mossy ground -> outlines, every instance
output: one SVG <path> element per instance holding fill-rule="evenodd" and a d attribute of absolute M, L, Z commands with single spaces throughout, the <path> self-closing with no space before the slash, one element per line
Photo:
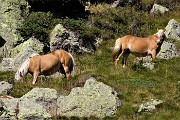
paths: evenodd
<path fill-rule="evenodd" d="M 114 46 L 115 38 L 120 35 L 127 34 L 132 32 L 130 30 L 124 31 L 121 29 L 126 29 L 129 23 L 114 23 L 110 21 L 115 19 L 110 15 L 116 15 L 123 20 L 126 21 L 121 15 L 127 15 L 118 10 L 108 11 L 102 12 L 104 8 L 98 9 L 96 16 L 91 16 L 91 20 L 96 23 L 100 26 L 95 26 L 90 30 L 99 30 L 98 35 L 109 40 L 103 42 L 94 53 L 90 54 L 78 55 L 74 55 L 76 64 L 75 73 L 75 77 L 67 81 L 65 78 L 55 78 L 57 79 L 50 78 L 46 79 L 43 77 L 39 77 L 36 85 L 32 85 L 32 75 L 27 75 L 24 81 L 14 82 L 14 72 L 0 72 L 0 81 L 5 80 L 13 84 L 14 85 L 13 90 L 10 95 L 16 97 L 20 97 L 35 87 L 47 87 L 55 89 L 62 94 L 68 94 L 73 87 L 78 86 L 82 86 L 84 80 L 91 76 L 95 77 L 99 81 L 103 82 L 108 85 L 113 87 L 120 93 L 119 98 L 124 101 L 124 105 L 118 108 L 117 116 L 104 118 L 104 120 L 138 120 L 176 120 L 180 118 L 180 113 L 179 115 L 180 107 L 180 74 L 180 57 L 174 58 L 167 60 L 160 59 L 156 59 L 155 67 L 152 71 L 143 67 L 139 64 L 135 64 L 134 61 L 135 57 L 131 54 L 128 60 L 128 66 L 123 69 L 120 63 L 115 67 L 112 60 L 112 47 Z M 139 13 L 133 18 L 136 18 L 144 23 L 138 31 L 144 30 L 144 32 L 135 32 L 135 34 L 142 35 L 149 35 L 154 34 L 157 28 L 165 28 L 165 27 L 170 19 L 175 19 L 180 22 L 179 14 L 180 16 L 179 7 L 175 11 L 171 11 L 165 15 L 161 15 L 153 16 L 146 13 L 139 12 L 132 9 L 132 12 Z M 139 104 L 152 100 L 150 99 L 159 99 L 164 101 L 164 103 L 151 113 L 137 113 Z M 70 118 L 60 117 L 56 117 L 53 119 L 59 119 L 70 120 L 68 119 L 77 120 L 81 119 L 84 120 L 93 120 L 98 118 L 93 117 L 87 118 L 78 118 L 74 117 Z M 180 49 L 179 42 L 175 42 L 177 45 L 177 49 Z M 119 8 L 127 11 L 126 8 Z M 112 37 L 114 39 L 108 39 Z M 143 13 L 144 17 L 141 16 Z M 94 7 L 94 11 L 96 10 Z"/>

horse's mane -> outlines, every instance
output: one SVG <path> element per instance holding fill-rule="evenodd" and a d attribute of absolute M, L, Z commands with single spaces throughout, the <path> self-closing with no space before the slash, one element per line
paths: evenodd
<path fill-rule="evenodd" d="M 30 62 L 30 59 L 29 58 L 25 60 L 20 67 L 16 73 L 15 78 L 19 77 L 20 76 L 24 77 L 26 74 L 27 74 Z"/>

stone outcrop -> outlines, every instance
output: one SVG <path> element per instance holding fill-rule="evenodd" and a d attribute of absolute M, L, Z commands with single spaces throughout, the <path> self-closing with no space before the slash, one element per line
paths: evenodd
<path fill-rule="evenodd" d="M 158 58 L 164 59 L 168 59 L 179 56 L 180 54 L 176 49 L 175 45 L 173 43 L 166 41 L 164 41 L 161 47 L 160 51 L 157 55 Z"/>
<path fill-rule="evenodd" d="M 40 41 L 33 37 L 30 38 L 26 41 L 17 46 L 11 50 L 11 56 L 14 57 L 16 57 L 14 56 L 21 52 L 25 51 L 30 50 L 36 51 L 38 53 L 42 53 L 44 48 L 44 44 L 40 42 Z"/>
<path fill-rule="evenodd" d="M 79 53 L 83 53 L 87 52 L 88 53 L 93 52 L 96 48 L 101 42 L 102 40 L 97 38 L 94 42 L 91 43 L 85 42 L 81 39 L 79 39 L 79 35 L 77 35 L 73 32 L 69 30 L 68 30 L 65 28 L 60 24 L 56 25 L 55 27 L 52 31 L 50 37 L 50 47 L 51 51 L 58 49 L 65 49 L 63 50 Z M 87 45 L 84 45 L 85 44 Z M 85 46 L 87 47 L 84 47 Z"/>
<path fill-rule="evenodd" d="M 29 6 L 26 0 L 0 0 L 0 32 L 0 36 L 6 41 L 3 47 L 0 48 L 0 55 L 9 55 L 10 52 L 9 51 L 14 45 L 21 41 L 23 41 L 23 39 L 17 31 L 17 30 L 27 16 L 28 16 L 29 12 Z"/>
<path fill-rule="evenodd" d="M 7 96 L 0 96 L 0 119 L 11 119 L 15 120 L 20 119 L 27 120 L 31 119 L 36 120 L 51 120 L 53 115 L 54 116 L 64 116 L 68 117 L 72 116 L 81 117 L 88 117 L 93 116 L 97 117 L 102 118 L 106 116 L 112 116 L 116 115 L 117 107 L 121 105 L 121 103 L 118 97 L 117 98 L 118 93 L 112 88 L 111 87 L 106 85 L 101 82 L 97 82 L 94 78 L 89 78 L 91 79 L 86 80 L 84 87 L 79 87 L 73 88 L 71 92 L 68 96 L 58 95 L 57 91 L 53 89 L 47 88 L 34 88 L 26 94 L 24 95 L 20 98 L 15 98 Z"/>
<path fill-rule="evenodd" d="M 168 11 L 169 11 L 169 9 L 160 5 L 156 4 L 155 3 L 150 11 L 150 13 L 156 14 L 159 13 L 163 14 Z"/>
<path fill-rule="evenodd" d="M 116 114 L 117 108 L 121 104 L 117 96 L 117 92 L 115 90 L 108 86 L 100 82 L 98 82 L 93 78 L 91 78 L 87 80 L 84 86 L 85 87 L 78 87 L 74 88 L 68 96 L 61 96 L 59 97 L 57 102 L 58 108 L 57 114 L 62 116 L 66 116 L 68 117 L 72 116 L 83 117 L 88 117 L 93 116 L 102 118 L 106 116 L 112 116 Z"/>
<path fill-rule="evenodd" d="M 171 38 L 177 40 L 179 40 L 180 42 L 180 22 L 179 24 L 176 20 L 172 19 L 168 22 L 168 24 L 165 28 L 165 34 L 167 38 Z"/>
<path fill-rule="evenodd" d="M 0 94 L 7 95 L 12 91 L 13 85 L 8 83 L 9 82 L 1 81 L 0 84 Z"/>

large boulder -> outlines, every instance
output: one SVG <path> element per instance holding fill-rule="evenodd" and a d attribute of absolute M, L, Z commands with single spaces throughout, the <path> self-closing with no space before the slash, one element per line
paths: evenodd
<path fill-rule="evenodd" d="M 2 58 L 0 65 L 0 71 L 13 71 L 14 65 L 13 64 L 13 60 L 15 59 L 11 58 Z"/>
<path fill-rule="evenodd" d="M 91 42 L 85 41 L 81 39 L 79 39 L 79 35 L 77 35 L 73 32 L 69 30 L 68 30 L 65 28 L 60 24 L 56 25 L 55 27 L 52 31 L 50 35 L 50 50 L 52 51 L 58 49 L 63 49 L 67 51 L 79 53 L 83 53 L 87 52 L 88 53 L 93 52 L 96 48 L 101 42 L 102 40 L 98 38 L 97 38 Z"/>
<path fill-rule="evenodd" d="M 82 117 L 88 117 L 93 116 L 97 117 L 102 118 L 106 116 L 112 116 L 116 114 L 117 108 L 119 105 L 120 107 L 120 102 L 117 96 L 118 94 L 114 89 L 106 85 L 101 82 L 97 82 L 94 78 L 91 78 L 87 80 L 84 86 L 85 87 L 77 87 L 72 89 L 71 93 L 67 96 L 60 96 L 57 101 L 58 109 L 57 114 L 61 116 L 65 116 L 69 117 L 73 116 Z"/>
<path fill-rule="evenodd" d="M 3 107 L 1 112 L 2 112 L 0 115 L 0 119 L 5 120 L 15 120 L 17 119 L 18 109 L 18 104 L 19 100 L 18 98 L 14 98 L 9 96 L 0 96 L 0 101 L 2 102 L 0 102 L 3 106 L 1 107 Z"/>
<path fill-rule="evenodd" d="M 18 104 L 23 107 L 23 111 L 22 111 L 20 116 L 24 114 L 30 114 L 32 109 L 36 109 L 37 111 L 36 110 L 37 113 L 36 114 L 40 114 L 38 112 L 40 106 L 41 110 L 42 108 L 44 109 L 40 111 L 42 112 L 46 112 L 45 111 L 48 113 L 44 113 L 42 114 L 47 114 L 47 116 L 49 116 L 48 114 L 53 115 L 51 116 L 55 116 L 56 114 L 57 107 L 56 103 L 58 96 L 58 94 L 56 90 L 48 88 L 34 88 L 26 94 L 20 98 L 20 103 Z M 29 113 L 24 113 L 25 111 Z M 37 106 L 35 105 L 36 103 L 37 105 Z M 29 108 L 31 109 L 26 109 Z M 33 111 L 34 112 L 36 111 Z M 34 114 L 36 113 L 33 113 Z"/>
<path fill-rule="evenodd" d="M 169 9 L 160 5 L 156 4 L 155 3 L 150 11 L 150 13 L 155 13 L 153 14 L 161 13 L 162 14 L 168 11 L 169 11 Z"/>
<path fill-rule="evenodd" d="M 10 94 L 11 90 L 12 92 L 13 85 L 8 83 L 9 82 L 1 81 L 0 84 L 0 94 L 6 95 Z"/>
<path fill-rule="evenodd" d="M 175 45 L 172 43 L 168 41 L 164 41 L 162 45 L 161 44 L 161 48 L 158 54 L 157 55 L 158 58 L 164 59 L 168 59 L 179 56 L 180 55 L 178 51 L 176 49 Z"/>
<path fill-rule="evenodd" d="M 16 0 L 0 0 L 0 32 L 0 36 L 4 39 L 5 43 L 3 47 L 1 48 L 0 49 L 0 55 L 3 55 L 9 53 L 9 51 L 14 45 L 23 40 L 23 39 L 17 31 L 17 30 L 27 16 L 28 16 L 29 12 L 29 6 L 26 0 L 20 0 L 22 1 Z"/>
<path fill-rule="evenodd" d="M 168 22 L 168 24 L 165 28 L 165 34 L 167 38 L 171 38 L 176 40 L 180 40 L 180 22 L 179 24 L 176 20 L 172 19 Z"/>
<path fill-rule="evenodd" d="M 42 53 L 44 48 L 44 44 L 40 42 L 40 41 L 33 37 L 30 38 L 26 41 L 17 46 L 11 50 L 11 56 L 14 57 L 19 53 L 23 51 L 31 50 L 32 52 L 32 50 L 37 52 L 38 53 Z"/>

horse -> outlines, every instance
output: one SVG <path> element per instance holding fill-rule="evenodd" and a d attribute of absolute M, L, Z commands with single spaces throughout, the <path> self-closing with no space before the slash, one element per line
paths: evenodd
<path fill-rule="evenodd" d="M 15 75 L 15 78 L 17 81 L 24 78 L 26 74 L 30 73 L 33 77 L 33 81 L 32 84 L 35 84 L 36 81 L 38 76 L 40 75 L 44 75 L 46 76 L 51 75 L 56 72 L 58 71 L 64 74 L 67 79 L 70 79 L 74 74 L 74 68 L 75 64 L 73 56 L 68 52 L 67 52 L 64 50 L 56 50 L 47 54 L 42 55 L 36 54 L 32 54 L 29 58 L 25 60 L 17 71 Z"/>
<path fill-rule="evenodd" d="M 123 54 L 123 58 L 122 61 L 123 67 L 125 67 L 127 62 L 128 57 L 130 53 L 135 55 L 136 56 L 140 55 L 142 58 L 142 56 L 146 56 L 151 55 L 153 61 L 154 61 L 157 53 L 157 51 L 162 44 L 164 40 L 164 30 L 160 29 L 153 35 L 146 37 L 139 37 L 130 35 L 126 35 L 122 37 L 117 39 L 115 43 L 112 55 L 113 55 L 113 60 L 115 65 L 117 65 L 120 58 Z"/>

